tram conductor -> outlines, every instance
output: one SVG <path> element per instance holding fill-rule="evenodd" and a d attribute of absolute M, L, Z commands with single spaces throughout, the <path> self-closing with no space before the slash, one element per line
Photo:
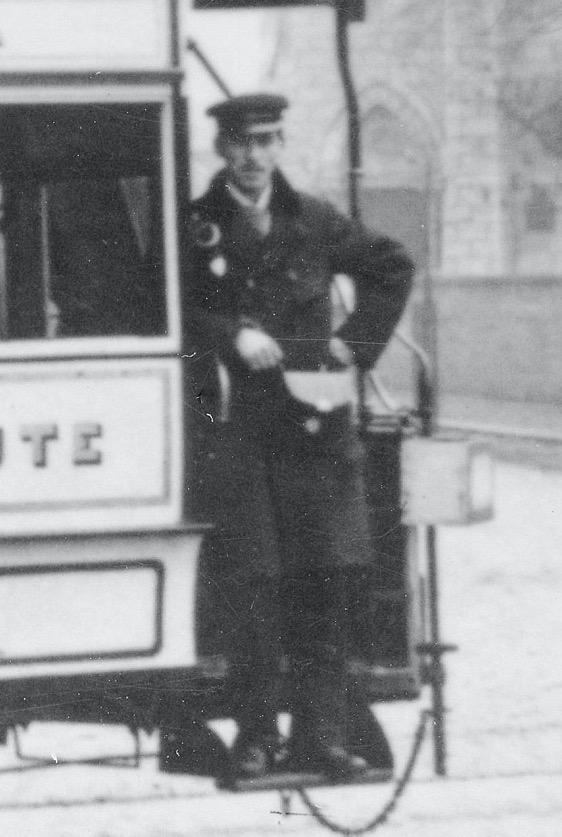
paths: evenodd
<path fill-rule="evenodd" d="M 282 118 L 289 101 L 276 94 L 250 94 L 223 101 L 207 111 L 217 122 L 216 149 L 224 164 L 203 196 L 192 203 L 190 219 L 191 272 L 185 283 L 185 319 L 192 350 L 194 396 L 205 427 L 200 483 L 215 529 L 205 545 L 202 577 L 220 612 L 220 631 L 236 699 L 234 713 L 239 730 L 231 752 L 236 776 L 254 778 L 272 771 L 280 757 L 296 769 L 317 770 L 331 779 L 355 778 L 370 766 L 348 743 L 349 685 L 346 664 L 349 653 L 349 590 L 373 558 L 361 474 L 361 442 L 350 410 L 345 404 L 333 409 L 294 397 L 286 381 L 291 369 L 324 375 L 352 366 L 367 371 L 379 358 L 405 308 L 414 268 L 402 245 L 342 215 L 329 204 L 293 189 L 278 167 L 284 144 Z M 330 292 L 336 274 L 346 274 L 354 281 L 356 302 L 349 319 L 333 334 Z M 281 757 L 278 726 L 280 671 L 283 667 L 294 731 Z"/>

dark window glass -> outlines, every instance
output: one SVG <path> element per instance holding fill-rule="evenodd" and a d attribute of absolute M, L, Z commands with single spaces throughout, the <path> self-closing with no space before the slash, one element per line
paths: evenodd
<path fill-rule="evenodd" d="M 58 106 L 0 107 L 0 175 L 1 205 L 0 252 L 1 334 L 3 339 L 18 339 L 120 335 L 158 335 L 166 332 L 161 173 L 160 110 L 158 105 Z"/>

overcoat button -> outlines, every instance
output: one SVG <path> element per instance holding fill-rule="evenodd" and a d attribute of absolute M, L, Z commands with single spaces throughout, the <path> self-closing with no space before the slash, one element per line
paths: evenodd
<path fill-rule="evenodd" d="M 321 420 L 317 417 L 311 417 L 306 419 L 304 423 L 305 430 L 310 434 L 316 435 L 321 429 Z"/>

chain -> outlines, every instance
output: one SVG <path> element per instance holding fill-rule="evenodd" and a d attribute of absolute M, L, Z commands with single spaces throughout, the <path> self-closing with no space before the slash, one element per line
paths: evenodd
<path fill-rule="evenodd" d="M 350 828 L 339 824 L 324 815 L 305 790 L 301 788 L 298 792 L 300 797 L 310 813 L 320 824 L 332 832 L 350 837 L 361 835 L 371 832 L 386 822 L 389 816 L 396 806 L 409 781 L 423 742 L 428 721 L 432 716 L 431 710 L 422 710 L 410 755 L 403 773 L 397 782 L 392 796 L 380 812 L 371 820 L 363 826 Z"/>

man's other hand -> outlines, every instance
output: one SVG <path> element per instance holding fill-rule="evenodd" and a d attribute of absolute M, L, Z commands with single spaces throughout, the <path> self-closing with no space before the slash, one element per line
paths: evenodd
<path fill-rule="evenodd" d="M 277 341 L 261 330 L 253 328 L 242 328 L 238 333 L 235 340 L 235 347 L 240 356 L 252 371 L 260 371 L 277 367 L 283 358 L 283 353 Z"/>
<path fill-rule="evenodd" d="M 347 343 L 339 337 L 332 337 L 329 342 L 329 352 L 332 358 L 334 358 L 339 363 L 344 366 L 350 366 L 354 360 L 354 353 Z"/>

